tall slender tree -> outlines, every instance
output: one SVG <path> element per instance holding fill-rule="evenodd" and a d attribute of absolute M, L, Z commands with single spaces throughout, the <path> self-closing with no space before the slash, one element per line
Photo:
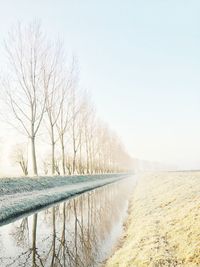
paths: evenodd
<path fill-rule="evenodd" d="M 64 82 L 61 91 L 60 112 L 58 119 L 56 123 L 58 133 L 61 147 L 62 167 L 63 175 L 67 174 L 66 173 L 66 157 L 65 152 L 66 154 L 65 147 L 66 139 L 67 139 L 66 135 L 70 128 L 70 124 L 72 117 L 72 113 L 70 113 L 70 111 L 72 103 L 72 90 L 74 90 L 76 83 L 77 78 L 76 75 L 76 63 L 73 57 L 72 63 L 69 67 L 64 73 Z"/>
<path fill-rule="evenodd" d="M 43 72 L 43 80 L 45 96 L 45 109 L 47 114 L 48 122 L 48 128 L 50 136 L 51 144 L 51 172 L 53 176 L 56 170 L 55 157 L 55 145 L 57 140 L 55 130 L 56 132 L 56 124 L 59 118 L 60 114 L 62 110 L 64 98 L 63 87 L 64 80 L 62 74 L 63 70 L 62 66 L 63 58 L 62 47 L 58 44 L 57 47 L 52 46 L 48 51 L 48 54 L 46 54 L 45 63 L 46 67 Z"/>
<path fill-rule="evenodd" d="M 11 109 L 18 124 L 15 124 L 16 128 L 21 131 L 30 138 L 32 150 L 32 162 L 34 175 L 38 175 L 36 152 L 36 139 L 45 111 L 45 98 L 42 85 L 42 77 L 45 67 L 44 60 L 47 50 L 47 43 L 39 23 L 33 23 L 23 28 L 20 24 L 9 33 L 8 38 L 5 43 L 6 53 L 7 51 L 8 62 L 10 66 L 9 81 L 6 86 L 6 90 L 8 98 L 8 102 Z"/>

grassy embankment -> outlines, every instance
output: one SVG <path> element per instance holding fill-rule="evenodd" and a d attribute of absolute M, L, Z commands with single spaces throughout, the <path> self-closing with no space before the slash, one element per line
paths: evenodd
<path fill-rule="evenodd" d="M 61 177 L 43 177 L 33 178 L 29 177 L 19 178 L 6 178 L 0 179 L 0 225 L 7 223 L 27 213 L 35 211 L 36 209 L 40 209 L 48 205 L 74 197 L 80 194 L 111 183 L 116 182 L 129 176 L 131 176 L 127 174 L 104 174 L 100 175 L 76 176 Z"/>
<path fill-rule="evenodd" d="M 123 239 L 119 248 L 107 262 L 106 267 L 136 267 L 143 267 L 150 266 L 154 267 L 163 266 L 178 266 L 185 267 L 200 266 L 200 172 L 170 172 L 164 173 L 145 174 L 141 176 L 130 205 L 129 214 Z"/>

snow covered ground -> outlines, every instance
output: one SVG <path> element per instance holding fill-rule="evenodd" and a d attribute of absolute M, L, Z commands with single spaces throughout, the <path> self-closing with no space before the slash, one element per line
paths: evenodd
<path fill-rule="evenodd" d="M 162 266 L 170 267 L 174 266 L 179 267 L 189 267 L 200 266 L 200 172 L 165 172 L 163 173 L 157 173 L 140 175 L 136 189 L 132 198 L 126 228 L 122 242 L 119 249 L 115 253 L 108 261 L 106 267 L 157 267 Z"/>
<path fill-rule="evenodd" d="M 28 178 L 8 178 L 0 179 L 0 225 L 4 224 L 24 214 L 51 204 L 74 196 L 81 193 L 88 191 L 107 184 L 115 182 L 121 179 L 126 178 L 131 175 L 125 174 L 107 174 L 103 175 L 78 176 L 62 177 L 50 177 Z"/>

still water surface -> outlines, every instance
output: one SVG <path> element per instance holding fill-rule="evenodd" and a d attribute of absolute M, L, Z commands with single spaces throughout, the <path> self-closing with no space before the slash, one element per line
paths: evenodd
<path fill-rule="evenodd" d="M 103 262 L 107 259 L 112 252 L 123 230 L 123 222 L 127 213 L 128 201 L 130 194 L 134 187 L 135 181 L 132 177 L 91 191 L 78 196 L 74 198 L 47 208 L 39 212 L 6 225 L 0 227 L 0 267 L 8 267 L 6 266 L 18 267 L 22 266 L 29 267 L 43 267 L 55 267 L 59 266 L 66 267 L 93 267 L 102 266 Z"/>

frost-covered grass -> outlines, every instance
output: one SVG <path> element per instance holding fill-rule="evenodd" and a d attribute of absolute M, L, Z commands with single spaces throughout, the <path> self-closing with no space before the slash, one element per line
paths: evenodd
<path fill-rule="evenodd" d="M 9 178 L 4 178 L 0 179 L 0 196 L 7 194 L 11 194 L 23 192 L 32 192 L 30 191 L 49 189 L 55 187 L 63 186 L 91 181 L 95 181 L 101 179 L 114 178 L 112 177 L 119 178 L 123 175 L 121 174 L 104 174 L 100 175 L 85 175 L 79 176 L 81 175 L 73 176 L 57 176 L 51 177 L 53 176 L 33 177 L 25 177 L 15 178 L 17 177 Z"/>
<path fill-rule="evenodd" d="M 163 266 L 170 267 L 174 266 L 181 267 L 187 267 L 200 266 L 200 172 L 168 172 L 164 173 L 144 174 L 140 178 L 131 202 L 130 211 L 124 236 L 121 246 L 115 253 L 107 263 L 106 267 L 150 267 Z"/>
<path fill-rule="evenodd" d="M 126 177 L 131 176 L 126 174 L 105 174 L 103 175 L 77 176 L 61 177 L 62 176 L 56 177 L 22 178 L 5 178 L 0 180 L 0 225 L 8 222 L 13 219 L 17 218 L 25 213 L 35 210 L 59 201 L 70 198 L 76 195 L 96 188 L 111 183 L 115 182 Z"/>

